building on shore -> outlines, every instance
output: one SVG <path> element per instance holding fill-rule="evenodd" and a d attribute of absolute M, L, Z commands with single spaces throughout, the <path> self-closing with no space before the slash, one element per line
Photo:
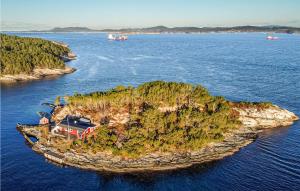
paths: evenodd
<path fill-rule="evenodd" d="M 51 115 L 49 113 L 45 112 L 37 112 L 37 113 L 40 117 L 39 124 L 42 125 L 50 124 L 51 122 Z"/>
<path fill-rule="evenodd" d="M 95 125 L 91 123 L 91 120 L 86 118 L 80 117 L 70 116 L 68 115 L 59 123 L 54 126 L 51 131 L 52 134 L 61 134 L 69 136 L 76 139 L 84 139 L 86 136 L 94 131 L 96 127 Z"/>

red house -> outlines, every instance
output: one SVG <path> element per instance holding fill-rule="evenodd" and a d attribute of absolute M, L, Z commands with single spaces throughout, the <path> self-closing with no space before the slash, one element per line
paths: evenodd
<path fill-rule="evenodd" d="M 82 139 L 90 133 L 94 131 L 96 126 L 95 125 L 91 123 L 91 120 L 86 118 L 80 117 L 66 116 L 63 120 L 54 127 L 51 132 L 56 133 L 70 134 L 71 135 L 76 138 Z"/>

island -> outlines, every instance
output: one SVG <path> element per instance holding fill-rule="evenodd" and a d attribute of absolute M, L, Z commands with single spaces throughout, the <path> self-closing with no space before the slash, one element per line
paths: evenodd
<path fill-rule="evenodd" d="M 59 75 L 71 73 L 75 71 L 75 69 L 65 65 L 65 63 L 76 58 L 76 55 L 73 53 L 71 51 L 65 43 L 57 42 L 36 38 L 21 37 L 4 34 L 0 34 L 1 45 L 0 46 L 0 59 L 1 69 L 0 82 L 14 82 L 34 80 L 43 78 L 47 76 Z"/>
<path fill-rule="evenodd" d="M 71 96 L 63 96 L 65 103 L 62 103 L 61 97 L 57 97 L 54 104 L 47 104 L 53 108 L 50 116 L 42 113 L 39 125 L 24 125 L 18 124 L 17 128 L 31 144 L 33 150 L 44 155 L 47 159 L 63 165 L 98 171 L 125 172 L 165 170 L 183 168 L 196 164 L 200 164 L 221 159 L 236 152 L 241 148 L 254 141 L 263 129 L 287 126 L 291 125 L 298 118 L 294 113 L 267 102 L 258 103 L 229 101 L 220 96 L 212 96 L 203 86 L 176 82 L 155 81 L 142 84 L 137 87 L 130 87 L 119 86 L 107 91 L 102 91 L 85 94 L 75 94 Z M 35 137 L 37 141 L 33 141 L 30 137 Z"/>

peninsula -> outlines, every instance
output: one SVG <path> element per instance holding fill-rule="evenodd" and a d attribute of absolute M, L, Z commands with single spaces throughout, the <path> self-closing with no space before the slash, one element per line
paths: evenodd
<path fill-rule="evenodd" d="M 0 82 L 13 82 L 34 80 L 43 78 L 47 76 L 60 75 L 74 72 L 76 70 L 66 65 L 65 66 L 65 62 L 75 59 L 76 56 L 71 51 L 66 44 L 58 42 L 50 41 L 37 38 L 33 38 L 13 36 L 4 34 L 0 34 L 1 45 L 0 46 L 0 57 L 1 69 Z"/>
<path fill-rule="evenodd" d="M 254 141 L 261 130 L 265 129 L 291 125 L 298 117 L 293 113 L 270 103 L 230 102 L 219 96 L 213 96 L 202 86 L 183 83 L 158 81 L 143 84 L 135 88 L 119 86 L 113 89 L 103 92 L 96 92 L 88 94 L 78 94 L 63 97 L 67 104 L 60 104 L 60 96 L 56 99 L 55 104 L 50 104 L 53 108 L 52 115 L 47 119 L 44 114 L 40 125 L 31 126 L 18 124 L 17 128 L 32 145 L 33 150 L 44 155 L 48 159 L 64 165 L 99 171 L 124 172 L 151 170 L 163 170 L 181 168 L 221 159 L 236 152 L 241 148 Z M 39 141 L 33 142 L 27 137 L 34 136 Z"/>

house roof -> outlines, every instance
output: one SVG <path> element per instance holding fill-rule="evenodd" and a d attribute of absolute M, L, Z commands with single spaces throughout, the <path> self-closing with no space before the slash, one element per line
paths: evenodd
<path fill-rule="evenodd" d="M 63 119 L 59 124 L 59 126 L 68 127 L 74 129 L 80 130 L 84 130 L 90 127 L 94 127 L 95 125 L 91 123 L 86 120 L 82 120 L 81 118 L 67 117 Z"/>

